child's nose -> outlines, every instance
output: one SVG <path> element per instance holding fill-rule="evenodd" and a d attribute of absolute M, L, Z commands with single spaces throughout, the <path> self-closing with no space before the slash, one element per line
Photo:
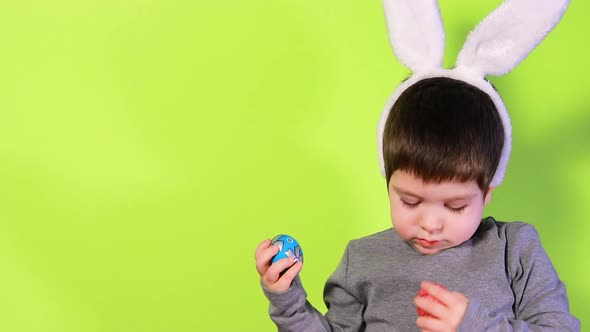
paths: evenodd
<path fill-rule="evenodd" d="M 435 214 L 426 214 L 421 217 L 420 225 L 422 228 L 430 233 L 434 233 L 439 232 L 443 229 L 443 225 L 444 223 L 442 219 L 442 217 L 440 217 Z"/>

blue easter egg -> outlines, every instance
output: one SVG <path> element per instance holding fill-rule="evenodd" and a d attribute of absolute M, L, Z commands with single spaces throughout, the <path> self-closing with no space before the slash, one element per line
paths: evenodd
<path fill-rule="evenodd" d="M 295 262 L 299 261 L 303 262 L 303 252 L 298 242 L 292 237 L 284 234 L 281 234 L 274 237 L 271 241 L 271 245 L 277 246 L 279 249 L 279 253 L 273 257 L 271 263 L 274 263 L 279 260 L 284 258 L 289 257 L 293 258 Z"/>

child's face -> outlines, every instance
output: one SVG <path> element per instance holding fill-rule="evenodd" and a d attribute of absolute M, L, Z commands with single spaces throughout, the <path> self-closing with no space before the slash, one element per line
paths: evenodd
<path fill-rule="evenodd" d="M 425 255 L 435 254 L 445 249 L 457 246 L 470 239 L 480 224 L 484 206 L 490 201 L 492 188 L 487 193 L 485 199 L 482 192 L 475 181 L 465 182 L 457 182 L 425 183 L 420 179 L 404 171 L 397 170 L 393 173 L 389 185 L 389 193 L 393 225 L 396 232 L 416 250 Z"/>

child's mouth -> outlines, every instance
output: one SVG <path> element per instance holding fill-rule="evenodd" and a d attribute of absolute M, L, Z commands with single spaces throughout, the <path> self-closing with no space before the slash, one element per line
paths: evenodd
<path fill-rule="evenodd" d="M 427 248 L 431 248 L 436 246 L 440 241 L 431 241 L 424 239 L 418 239 L 418 242 L 422 247 Z"/>

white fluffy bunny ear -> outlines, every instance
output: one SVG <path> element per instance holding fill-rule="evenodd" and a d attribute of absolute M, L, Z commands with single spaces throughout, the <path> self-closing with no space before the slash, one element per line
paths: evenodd
<path fill-rule="evenodd" d="M 437 0 L 383 0 L 390 42 L 394 52 L 400 61 L 413 72 L 417 72 L 433 68 L 441 68 L 443 60 L 444 52 L 445 35 Z"/>
<path fill-rule="evenodd" d="M 436 77 L 446 77 L 463 81 L 478 88 L 490 96 L 501 119 L 505 135 L 500 160 L 490 184 L 493 188 L 502 183 L 511 152 L 512 132 L 509 115 L 500 96 L 491 84 L 485 79 L 486 75 L 502 75 L 507 73 L 519 64 L 543 39 L 557 25 L 568 6 L 571 0 L 506 0 L 471 32 L 458 57 L 455 68 L 451 69 L 442 69 L 442 63 L 444 52 L 444 31 L 437 0 L 383 0 L 384 4 L 390 41 L 394 51 L 399 60 L 413 72 L 411 77 L 399 85 L 387 102 L 379 120 L 377 143 L 381 173 L 386 176 L 383 154 L 383 133 L 389 113 L 399 96 L 408 88 L 420 80 Z"/>
<path fill-rule="evenodd" d="M 507 0 L 489 15 L 472 31 L 458 56 L 456 66 L 466 68 L 482 77 L 489 75 L 499 76 L 508 73 L 522 61 L 543 39 L 555 26 L 559 22 L 569 3 L 569 0 Z"/>

